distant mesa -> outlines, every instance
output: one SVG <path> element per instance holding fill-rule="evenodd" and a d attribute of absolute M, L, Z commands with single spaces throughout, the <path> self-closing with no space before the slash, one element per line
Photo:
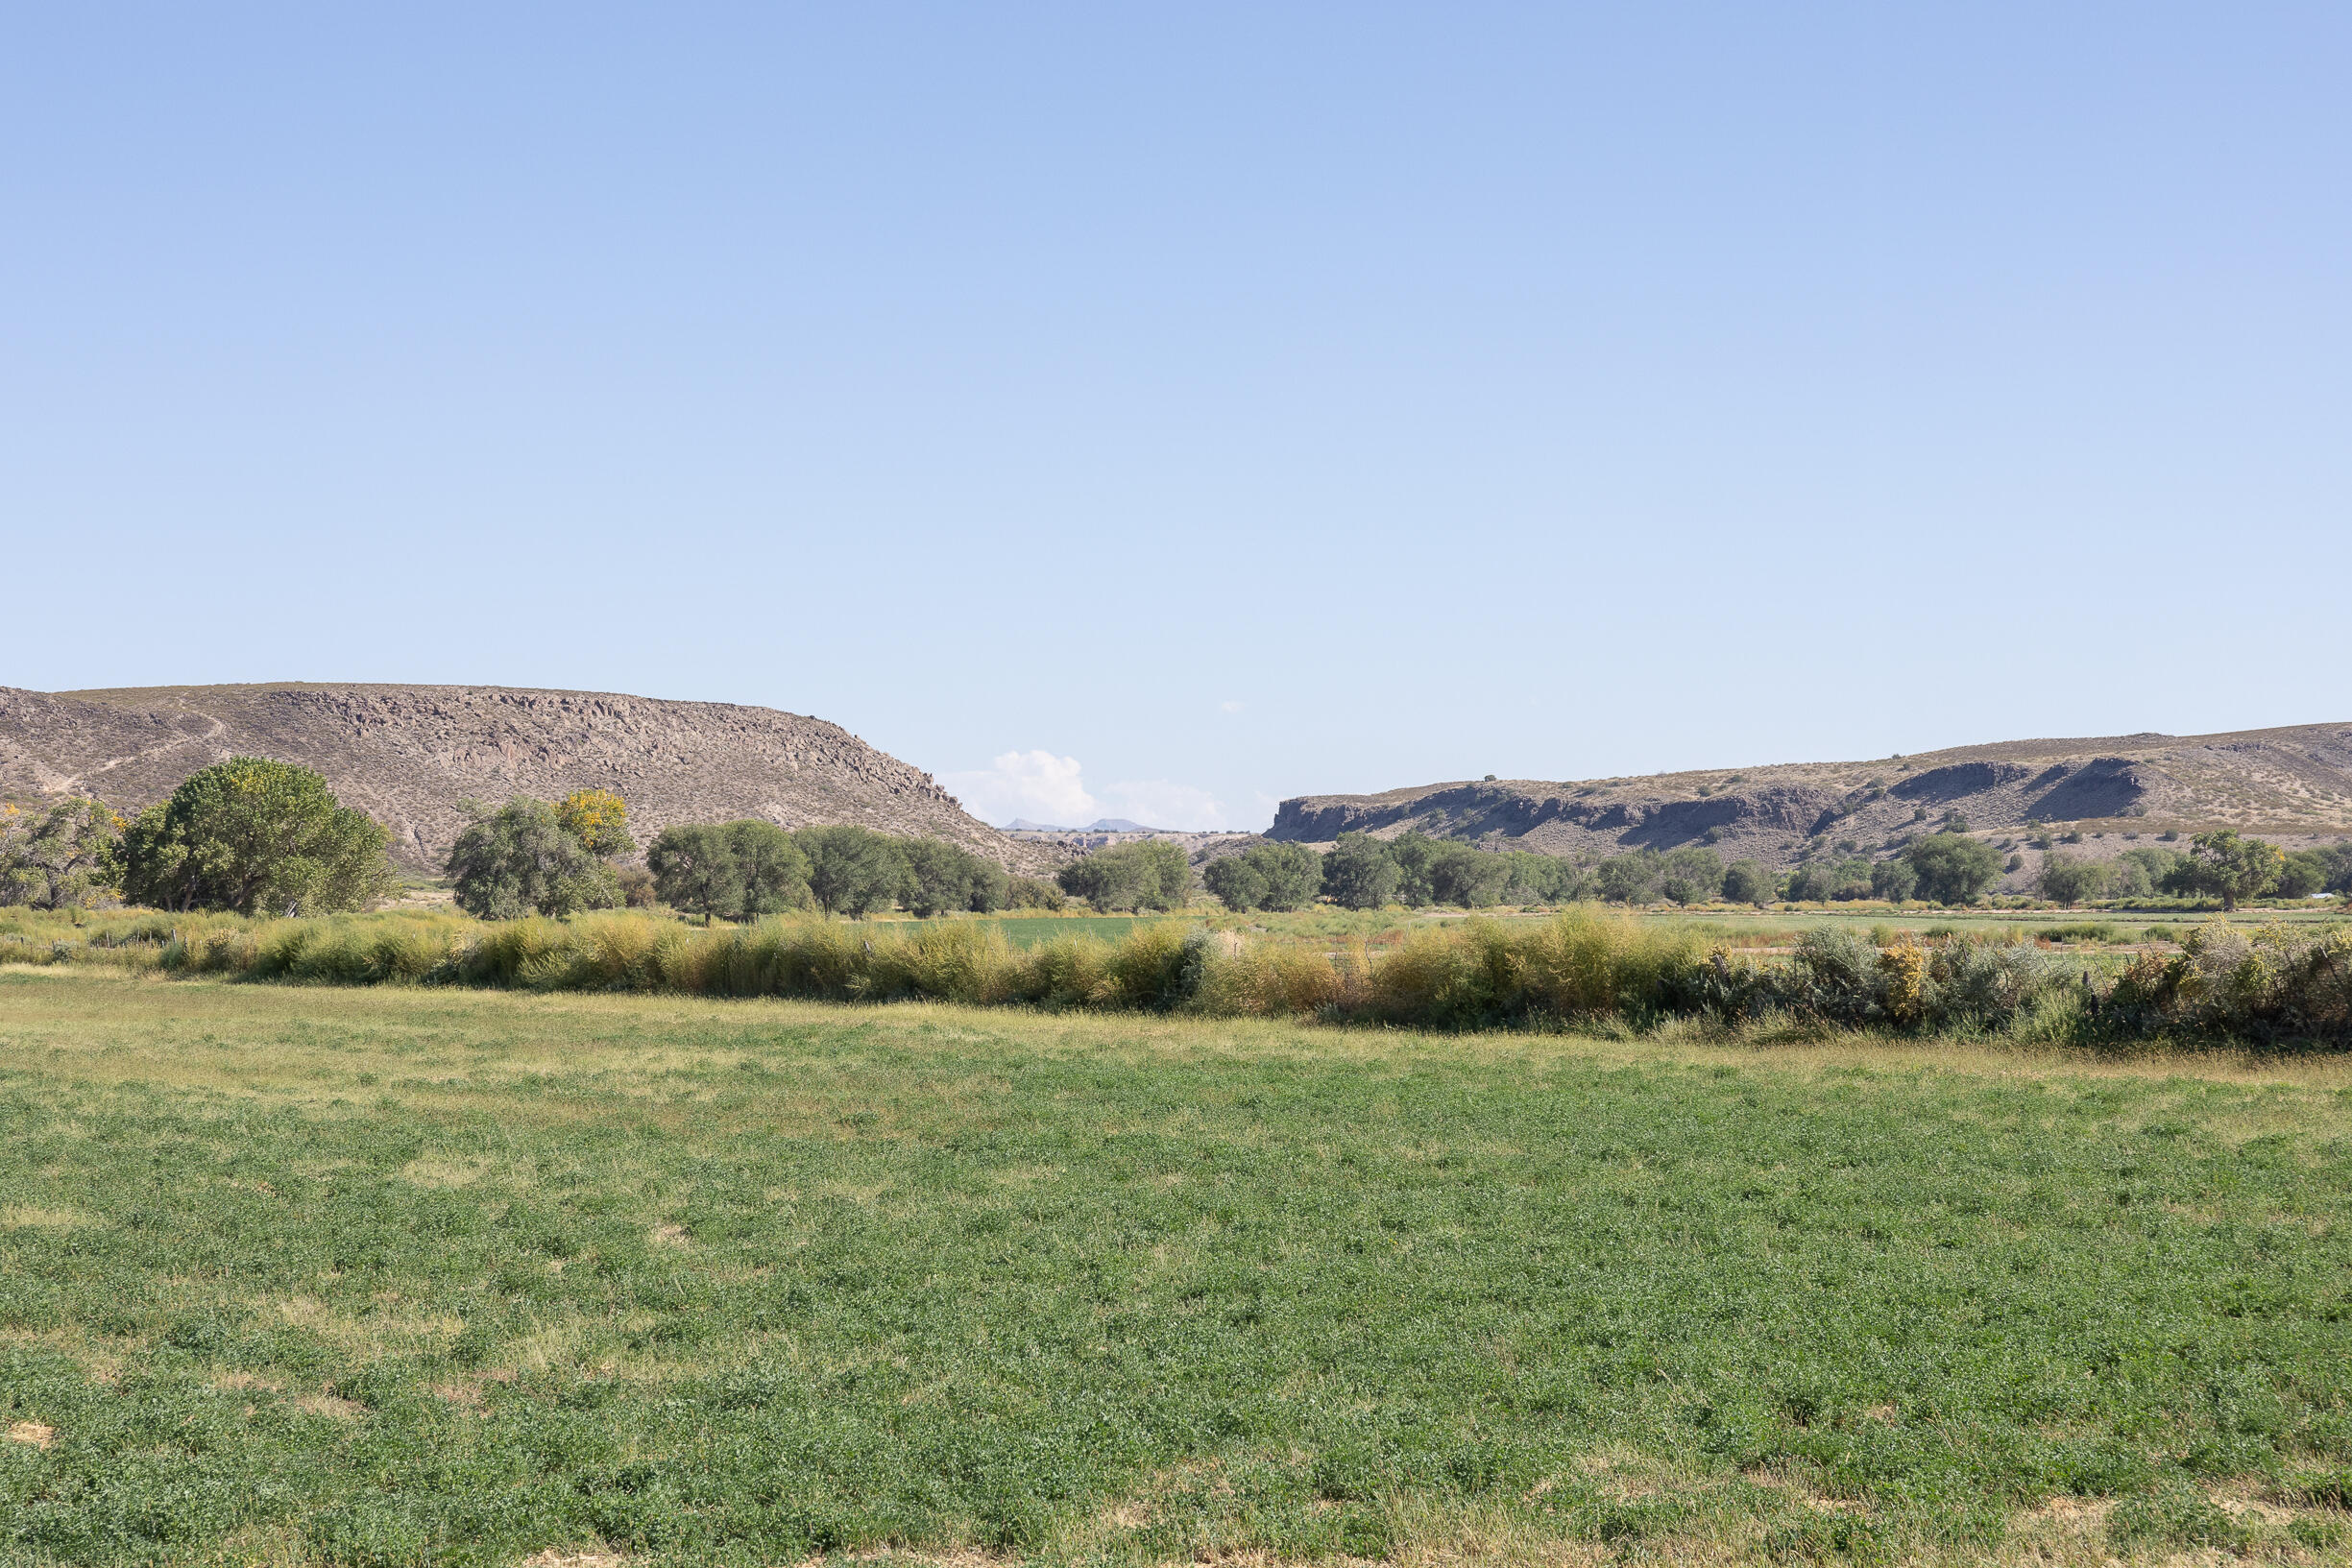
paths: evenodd
<path fill-rule="evenodd" d="M 1389 839 L 1407 832 L 1590 860 L 1637 849 L 1708 844 L 1726 861 L 1747 857 L 1782 868 L 1811 855 L 1881 856 L 1956 816 L 1980 836 L 2020 840 L 2036 835 L 2035 823 L 2085 827 L 2099 842 L 2067 848 L 2074 854 L 2117 854 L 2127 839 L 2226 826 L 2286 842 L 2332 839 L 2352 832 L 2352 724 L 2336 723 L 2190 736 L 2144 733 L 2117 737 L 2008 741 L 1874 760 L 1729 767 L 1644 777 L 1554 783 L 1481 780 L 1423 785 L 1367 795 L 1302 796 L 1282 802 L 1267 837 L 1320 845 L 1352 831 Z M 2027 856 L 2012 877 L 2030 878 L 2036 862 Z"/>
<path fill-rule="evenodd" d="M 1013 839 L 971 816 L 929 775 L 821 719 L 758 707 L 590 692 L 474 687 L 282 683 L 43 693 L 0 687 L 0 799 L 36 800 L 88 793 L 133 811 L 167 796 L 188 774 L 232 754 L 258 755 L 317 769 L 344 802 L 392 828 L 394 856 L 409 870 L 437 873 L 465 820 L 461 801 L 500 802 L 516 794 L 551 798 L 591 786 L 621 793 L 641 844 L 670 824 L 762 818 L 788 828 L 846 824 L 949 840 L 1022 872 L 1045 870 L 1068 857 L 1051 846 Z"/>
<path fill-rule="evenodd" d="M 1025 818 L 1016 818 L 1005 825 L 1007 832 L 1063 833 L 1089 832 L 1129 832 L 1166 833 L 1176 831 L 1152 828 L 1125 819 L 1102 818 L 1083 828 L 1035 822 Z"/>

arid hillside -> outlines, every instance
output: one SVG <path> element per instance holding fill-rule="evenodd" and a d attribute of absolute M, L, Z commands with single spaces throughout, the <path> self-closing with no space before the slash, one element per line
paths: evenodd
<path fill-rule="evenodd" d="M 1712 844 L 1726 860 L 1748 856 L 1784 867 L 1806 843 L 1824 839 L 1871 849 L 1958 813 L 1977 834 L 2014 834 L 2033 821 L 2106 835 L 2105 848 L 2121 848 L 2124 832 L 2138 836 L 2228 825 L 2292 844 L 2352 832 L 2352 722 L 2193 736 L 2144 734 L 2119 737 L 2010 741 L 1864 761 L 1786 764 L 1564 783 L 1495 781 L 1440 784 L 1370 795 L 1307 796 L 1283 802 L 1269 836 L 1322 844 L 1350 830 L 1389 838 L 1408 831 L 1585 858 L 1701 842 Z"/>
<path fill-rule="evenodd" d="M 641 843 L 669 824 L 760 817 L 789 827 L 846 823 L 951 840 L 1020 870 L 1062 858 L 1040 847 L 1019 844 L 971 816 L 928 775 L 822 720 L 763 708 L 599 693 L 483 688 L 286 684 L 40 693 L 0 687 L 0 797 L 29 800 L 87 792 L 133 810 L 163 798 L 191 771 L 236 753 L 268 757 L 317 768 L 343 801 L 392 827 L 396 857 L 412 870 L 436 872 L 463 820 L 459 802 L 524 794 L 549 799 L 587 786 L 615 789 L 627 800 Z"/>

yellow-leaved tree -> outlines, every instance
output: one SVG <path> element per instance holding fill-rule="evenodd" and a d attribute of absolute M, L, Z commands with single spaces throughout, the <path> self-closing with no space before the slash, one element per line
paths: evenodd
<path fill-rule="evenodd" d="M 607 789 L 592 788 L 574 791 L 556 805 L 558 822 L 592 854 L 606 860 L 633 852 L 637 848 L 628 829 L 626 805 L 621 796 Z"/>

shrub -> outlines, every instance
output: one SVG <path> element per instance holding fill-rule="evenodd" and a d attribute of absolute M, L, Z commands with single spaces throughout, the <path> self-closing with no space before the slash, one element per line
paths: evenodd
<path fill-rule="evenodd" d="M 1053 882 L 1040 879 L 1015 876 L 1007 880 L 1006 906 L 1012 908 L 1058 911 L 1066 907 L 1067 896 Z"/>
<path fill-rule="evenodd" d="M 143 812 L 125 834 L 122 849 L 124 896 L 133 902 L 182 911 L 202 909 L 272 914 L 322 913 L 371 907 L 388 895 L 394 884 L 387 830 L 362 813 L 341 807 L 321 776 L 312 770 L 261 759 L 234 757 L 190 775 L 167 801 Z"/>
<path fill-rule="evenodd" d="M 631 908 L 648 908 L 660 902 L 657 881 L 648 868 L 637 866 L 622 866 L 616 872 L 624 905 Z"/>
<path fill-rule="evenodd" d="M 2337 927 L 2316 932 L 2280 926 L 2251 932 L 2219 918 L 2184 934 L 2177 953 L 2144 954 L 2125 971 L 2101 1004 L 2099 1025 L 2111 1034 L 2205 1036 L 2264 1042 L 2300 1040 L 2352 1046 L 2352 927 Z"/>
<path fill-rule="evenodd" d="M 474 818 L 454 842 L 445 865 L 459 908 L 485 920 L 514 920 L 529 914 L 563 915 L 618 905 L 623 899 L 618 874 L 563 826 L 557 808 L 545 802 L 518 796 L 493 813 L 473 805 Z"/>
<path fill-rule="evenodd" d="M 1841 1027 L 1886 1027 L 1946 1031 L 2005 1028 L 2064 985 L 2063 976 L 2049 961 L 2013 945 L 1951 936 L 1930 939 L 1924 948 L 1903 932 L 1884 949 L 1852 930 L 1823 929 L 1804 933 L 1787 967 L 1748 970 L 1731 992 L 1750 1013 L 1777 1011 Z"/>
<path fill-rule="evenodd" d="M 1099 911 L 1165 910 L 1181 907 L 1188 900 L 1192 884 L 1191 869 L 1180 847 L 1162 839 L 1145 839 L 1105 849 L 1062 869 L 1056 876 L 1061 887 L 1071 895 L 1084 899 Z"/>
<path fill-rule="evenodd" d="M 1361 910 L 1382 907 L 1397 896 L 1400 871 L 1387 845 L 1361 832 L 1340 833 L 1331 852 L 1323 856 L 1323 893 L 1343 907 Z"/>

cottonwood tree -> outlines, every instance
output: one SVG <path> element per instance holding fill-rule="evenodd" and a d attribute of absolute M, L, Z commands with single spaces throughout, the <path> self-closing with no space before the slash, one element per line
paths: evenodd
<path fill-rule="evenodd" d="M 2277 846 L 2265 840 L 2242 837 L 2234 829 L 2223 828 L 2197 834 L 2193 840 L 2189 859 L 2175 879 L 2191 891 L 2220 897 L 2224 911 L 2234 911 L 2242 899 L 2260 897 L 2273 889 L 2285 868 L 2285 855 Z"/>
<path fill-rule="evenodd" d="M 1260 843 L 1239 853 L 1211 861 L 1201 872 L 1201 880 L 1208 890 L 1233 910 L 1294 910 L 1312 904 L 1322 888 L 1324 873 L 1323 857 L 1302 844 Z"/>
<path fill-rule="evenodd" d="M 809 884 L 816 905 L 827 912 L 859 918 L 892 906 L 898 899 L 908 874 L 899 842 L 888 835 L 861 827 L 843 825 L 801 829 L 792 837 L 810 862 Z"/>
<path fill-rule="evenodd" d="M 532 914 L 562 916 L 620 905 L 624 895 L 616 868 L 592 851 L 565 824 L 561 808 L 547 802 L 518 796 L 494 812 L 477 803 L 465 803 L 474 819 L 456 838 L 444 867 L 460 908 L 482 919 L 510 920 Z"/>
<path fill-rule="evenodd" d="M 1778 897 L 1779 878 L 1759 862 L 1752 858 L 1734 861 L 1724 872 L 1723 896 L 1727 901 L 1761 906 L 1772 902 Z"/>
<path fill-rule="evenodd" d="M 1987 844 L 1960 833 L 1939 833 L 1913 840 L 1904 854 L 1918 879 L 1919 896 L 1943 905 L 1963 905 L 1974 902 L 2002 874 L 2000 854 Z"/>
<path fill-rule="evenodd" d="M 1323 856 L 1322 892 L 1343 907 L 1359 910 L 1380 908 L 1396 898 L 1400 871 L 1387 845 L 1362 832 L 1346 832 L 1339 834 L 1333 849 Z"/>
<path fill-rule="evenodd" d="M 1011 891 L 1009 875 L 997 863 L 945 840 L 911 836 L 900 841 L 900 851 L 906 865 L 906 878 L 901 897 L 909 911 L 925 918 L 951 911 L 991 912 L 1004 906 Z"/>
<path fill-rule="evenodd" d="M 556 804 L 556 815 L 561 826 L 578 839 L 589 853 L 607 861 L 635 852 L 637 845 L 628 829 L 628 812 L 624 798 L 610 790 L 592 788 L 574 791 Z"/>
<path fill-rule="evenodd" d="M 792 835 L 774 824 L 752 818 L 722 824 L 674 826 L 658 834 L 647 854 L 647 867 L 653 876 L 656 897 L 683 913 L 747 921 L 813 905 L 809 883 L 810 862 Z"/>
<path fill-rule="evenodd" d="M 1084 899 L 1099 911 L 1169 910 L 1184 906 L 1192 888 L 1192 872 L 1182 849 L 1168 840 L 1147 839 L 1103 849 L 1057 872 L 1057 880 L 1066 892 Z"/>
<path fill-rule="evenodd" d="M 365 814 L 340 806 L 322 776 L 312 770 L 265 759 L 234 757 L 189 776 L 167 801 L 145 811 L 127 831 L 122 848 L 124 895 L 131 902 L 175 910 L 230 910 L 247 914 L 314 914 L 369 908 L 385 899 L 395 884 L 387 830 Z"/>
<path fill-rule="evenodd" d="M 120 851 L 125 820 L 105 803 L 90 797 L 58 802 L 45 809 L 0 803 L 0 905 L 20 904 L 42 909 L 85 907 L 114 896 L 121 880 Z"/>

